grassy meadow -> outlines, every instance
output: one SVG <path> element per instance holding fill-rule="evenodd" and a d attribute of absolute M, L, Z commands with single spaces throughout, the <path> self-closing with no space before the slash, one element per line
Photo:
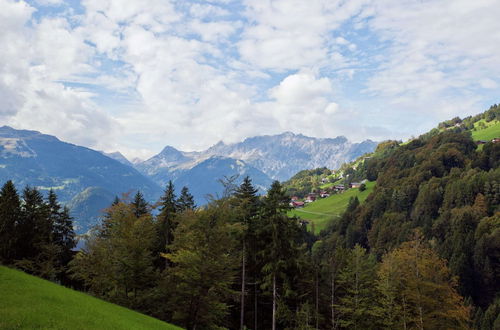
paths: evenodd
<path fill-rule="evenodd" d="M 74 330 L 81 329 L 179 329 L 178 327 L 128 309 L 64 287 L 10 268 L 0 266 L 0 329 L 70 329 Z"/>
<path fill-rule="evenodd" d="M 483 120 L 476 122 L 474 126 L 475 126 L 475 130 L 472 130 L 472 138 L 477 141 L 478 140 L 482 140 L 489 141 L 493 139 L 494 138 L 500 137 L 500 121 L 496 121 L 486 122 L 483 118 Z M 487 128 L 481 128 L 477 125 L 481 122 L 485 123 L 486 127 Z"/>
<path fill-rule="evenodd" d="M 310 227 L 314 228 L 314 232 L 317 233 L 326 227 L 327 223 L 331 220 L 340 217 L 347 207 L 350 198 L 357 196 L 362 203 L 373 190 L 376 182 L 366 182 L 366 190 L 362 192 L 356 188 L 350 189 L 341 194 L 336 194 L 326 198 L 321 199 L 309 204 L 303 208 L 291 210 L 288 214 L 290 216 L 297 216 L 310 222 Z"/>

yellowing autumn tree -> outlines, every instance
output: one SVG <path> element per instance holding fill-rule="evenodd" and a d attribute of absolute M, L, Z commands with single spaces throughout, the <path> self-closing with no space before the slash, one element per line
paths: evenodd
<path fill-rule="evenodd" d="M 434 251 L 426 246 L 418 234 L 415 240 L 404 243 L 398 248 L 384 256 L 382 264 L 378 272 L 378 288 L 381 293 L 381 315 L 386 328 L 417 329 L 469 329 L 469 308 L 464 305 L 463 298 L 456 292 L 457 279 L 452 277 L 445 261 L 438 256 Z"/>

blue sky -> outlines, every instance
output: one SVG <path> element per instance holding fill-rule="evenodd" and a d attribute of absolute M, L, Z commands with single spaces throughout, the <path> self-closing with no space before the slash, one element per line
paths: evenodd
<path fill-rule="evenodd" d="M 100 0 L 71 1 L 49 0 L 14 1 L 0 0 L 0 43 L 5 46 L 0 49 L 0 115 L 3 122 L 16 128 L 35 129 L 73 143 L 108 151 L 119 150 L 129 157 L 148 158 L 168 144 L 187 151 L 203 149 L 221 140 L 230 143 L 252 136 L 290 131 L 316 137 L 333 137 L 343 135 L 354 141 L 364 140 L 404 139 L 427 131 L 441 121 L 458 115 L 462 117 L 480 112 L 500 101 L 500 3 L 494 0 L 418 1 L 394 0 L 317 0 L 177 1 L 159 0 L 137 1 Z"/>

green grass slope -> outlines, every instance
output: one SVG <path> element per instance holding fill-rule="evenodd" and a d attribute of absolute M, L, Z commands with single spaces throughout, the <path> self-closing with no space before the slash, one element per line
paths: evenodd
<path fill-rule="evenodd" d="M 335 218 L 340 217 L 347 207 L 350 198 L 357 196 L 362 203 L 372 191 L 375 185 L 375 182 L 367 182 L 366 186 L 366 190 L 362 192 L 357 189 L 350 189 L 341 194 L 336 194 L 326 198 L 317 200 L 303 208 L 289 211 L 288 216 L 297 216 L 303 219 L 310 221 L 311 225 L 316 233 L 324 229 L 329 221 Z"/>
<path fill-rule="evenodd" d="M 480 121 L 475 123 L 475 130 L 472 130 L 472 138 L 477 141 L 478 140 L 482 140 L 489 141 L 493 139 L 494 138 L 500 137 L 500 121 L 496 121 L 496 120 L 490 122 L 486 122 L 483 120 Z M 486 126 L 485 128 L 480 128 L 478 124 L 483 121 Z"/>
<path fill-rule="evenodd" d="M 0 329 L 143 329 L 180 329 L 172 325 L 117 305 L 106 302 L 80 292 L 75 291 L 19 271 L 0 266 Z"/>

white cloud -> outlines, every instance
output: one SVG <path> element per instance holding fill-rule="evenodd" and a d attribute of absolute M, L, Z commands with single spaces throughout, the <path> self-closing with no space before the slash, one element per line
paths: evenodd
<path fill-rule="evenodd" d="M 0 43 L 7 46 L 0 48 L 0 56 L 2 60 L 0 64 L 0 111 L 4 123 L 20 128 L 36 129 L 54 135 L 71 142 L 94 146 L 105 145 L 106 138 L 113 131 L 113 123 L 105 113 L 99 110 L 92 101 L 88 92 L 65 87 L 58 81 L 89 71 L 90 67 L 86 62 L 92 53 L 79 38 L 77 33 L 73 34 L 65 20 L 60 18 L 44 19 L 31 27 L 27 24 L 35 10 L 24 2 L 3 1 L 0 4 L 0 27 L 3 32 L 0 36 Z"/>
<path fill-rule="evenodd" d="M 330 137 L 343 134 L 353 139 L 398 137 L 425 131 L 440 120 L 481 110 L 479 106 L 486 99 L 495 97 L 500 81 L 500 33 L 500 7 L 492 0 L 423 1 L 371 0 L 282 0 L 268 1 L 248 0 L 238 3 L 223 0 L 210 2 L 87 0 L 80 2 L 85 11 L 72 10 L 69 2 L 62 8 L 47 6 L 33 17 L 36 9 L 22 1 L 0 0 L 0 44 L 9 46 L 0 48 L 0 118 L 7 124 L 44 131 L 69 141 L 109 151 L 120 149 L 129 156 L 150 154 L 168 144 L 191 150 L 204 148 L 220 140 L 235 141 L 254 135 L 278 133 L 287 130 L 315 136 Z M 59 0 L 38 0 L 40 5 L 58 5 Z"/>
<path fill-rule="evenodd" d="M 479 88 L 495 88 L 499 82 L 500 68 L 500 59 L 497 55 L 500 48 L 499 20 L 500 8 L 497 1 L 486 0 L 470 1 L 465 0 L 453 1 L 426 1 L 422 2 L 385 0 L 373 2 L 373 16 L 369 25 L 389 46 L 385 52 L 385 56 L 376 73 L 368 79 L 368 91 L 378 97 L 388 98 L 388 102 L 396 103 L 412 112 L 415 111 L 436 113 L 430 120 L 443 119 L 450 115 L 448 107 L 437 107 L 441 100 L 453 104 L 451 114 L 456 115 L 478 111 L 477 106 L 481 94 L 486 94 Z M 463 104 L 470 106 L 469 110 L 464 109 Z"/>
<path fill-rule="evenodd" d="M 329 66 L 332 59 L 329 55 L 332 50 L 330 46 L 331 33 L 336 29 L 346 20 L 358 14 L 365 4 L 365 1 L 351 1 L 347 2 L 326 0 L 313 0 L 309 1 L 293 0 L 263 1 L 249 0 L 245 2 L 247 9 L 246 14 L 251 23 L 245 30 L 238 46 L 243 59 L 263 69 L 276 70 L 292 70 L 307 67 L 320 67 Z M 339 37 L 337 41 L 346 40 Z"/>

